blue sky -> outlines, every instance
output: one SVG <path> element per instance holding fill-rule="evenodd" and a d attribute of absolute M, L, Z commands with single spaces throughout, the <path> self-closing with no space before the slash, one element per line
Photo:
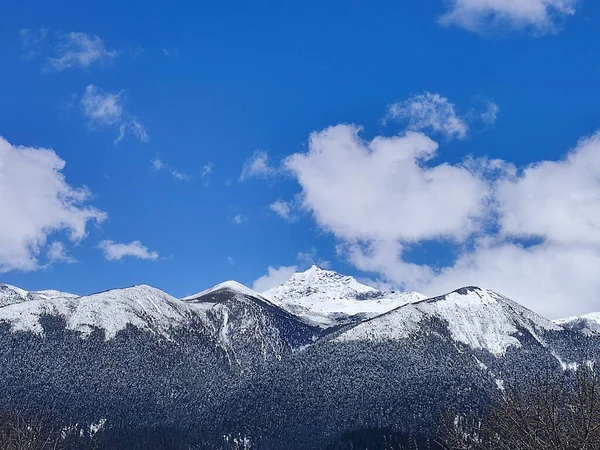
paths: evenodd
<path fill-rule="evenodd" d="M 600 146 L 592 137 L 598 128 L 600 6 L 588 0 L 524 0 L 512 6 L 501 0 L 487 2 L 484 8 L 475 0 L 428 1 L 228 2 L 175 7 L 165 2 L 83 4 L 79 2 L 16 2 L 0 6 L 0 135 L 6 140 L 0 158 L 0 199 L 4 225 L 0 227 L 0 265 L 2 280 L 31 290 L 49 287 L 81 294 L 143 282 L 182 297 L 229 278 L 262 289 L 315 262 L 386 287 L 420 290 L 431 296 L 467 283 L 492 287 L 551 317 L 600 310 L 600 283 L 591 267 L 600 260 L 599 215 L 600 169 L 596 163 Z M 54 150 L 49 161 L 32 163 L 24 154 L 40 155 L 39 148 Z M 366 144 L 376 137 L 390 145 L 389 152 Z M 578 162 L 563 159 L 570 152 Z"/>

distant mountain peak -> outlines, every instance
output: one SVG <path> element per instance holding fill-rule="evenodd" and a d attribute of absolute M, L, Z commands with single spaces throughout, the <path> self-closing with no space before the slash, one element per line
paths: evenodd
<path fill-rule="evenodd" d="M 183 298 L 182 300 L 187 301 L 195 299 L 218 291 L 227 290 L 232 291 L 239 294 L 262 298 L 261 294 L 244 285 L 243 284 L 233 280 L 229 280 L 218 284 L 210 288 L 196 294 L 191 295 Z"/>
<path fill-rule="evenodd" d="M 576 316 L 563 319 L 556 320 L 553 322 L 564 328 L 579 332 L 587 336 L 600 335 L 600 312 L 598 313 L 592 313 L 580 316 Z"/>
<path fill-rule="evenodd" d="M 7 306 L 13 304 L 29 301 L 54 299 L 61 298 L 78 298 L 78 295 L 54 290 L 28 291 L 12 285 L 4 283 L 0 283 L 0 307 Z"/>
<path fill-rule="evenodd" d="M 264 297 L 287 311 L 321 327 L 328 327 L 363 320 L 386 312 L 404 304 L 426 298 L 423 294 L 413 293 L 383 292 L 373 287 L 360 283 L 353 277 L 340 274 L 332 270 L 323 269 L 313 264 L 307 271 L 295 273 L 284 283 L 263 293 Z"/>

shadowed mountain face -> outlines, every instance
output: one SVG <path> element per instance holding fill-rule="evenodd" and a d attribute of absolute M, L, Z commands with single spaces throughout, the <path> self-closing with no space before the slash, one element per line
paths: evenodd
<path fill-rule="evenodd" d="M 377 301 L 379 293 L 347 277 L 314 269 L 297 275 L 269 298 L 231 281 L 182 300 L 149 286 L 139 286 L 80 297 L 48 291 L 35 295 L 10 286 L 0 285 L 0 363 L 0 401 L 3 405 L 56 409 L 64 420 L 84 428 L 103 421 L 107 448 L 131 448 L 127 436 L 149 435 L 159 428 L 205 448 L 225 448 L 238 438 L 266 448 L 322 448 L 357 430 L 374 429 L 401 430 L 423 435 L 433 434 L 440 415 L 449 410 L 486 410 L 502 392 L 503 383 L 530 377 L 541 371 L 568 371 L 600 355 L 600 335 L 594 332 L 590 317 L 552 322 L 490 290 L 469 287 L 432 299 L 415 298 L 394 309 L 386 302 L 383 313 L 374 316 L 374 305 L 357 305 L 370 313 L 362 317 L 350 314 L 360 301 Z M 294 314 L 295 307 L 315 304 L 316 312 Z M 332 305 L 341 302 L 339 320 L 332 320 Z M 281 297 L 293 284 L 294 296 Z M 315 316 L 331 321 L 315 323 Z M 368 288 L 368 296 L 356 292 Z"/>

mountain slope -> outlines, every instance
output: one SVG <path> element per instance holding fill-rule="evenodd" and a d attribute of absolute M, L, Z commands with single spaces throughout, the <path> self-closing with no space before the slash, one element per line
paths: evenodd
<path fill-rule="evenodd" d="M 6 306 L 11 304 L 20 303 L 25 301 L 38 300 L 45 300 L 59 298 L 77 298 L 78 295 L 52 290 L 34 291 L 30 292 L 14 286 L 2 283 L 0 283 L 0 307 Z"/>
<path fill-rule="evenodd" d="M 543 344 L 542 333 L 549 331 L 562 331 L 560 326 L 538 315 L 505 297 L 490 290 L 473 287 L 466 287 L 445 295 L 408 304 L 381 316 L 358 325 L 338 337 L 337 341 L 360 340 L 393 340 L 406 339 L 422 329 L 422 323 L 435 318 L 446 322 L 449 333 L 454 340 L 478 350 L 486 350 L 497 356 L 503 355 L 510 346 L 520 347 L 519 333 L 528 332 L 534 339 Z"/>
<path fill-rule="evenodd" d="M 352 323 L 367 319 L 384 313 L 407 303 L 420 300 L 427 297 L 418 293 L 383 292 L 358 282 L 352 277 L 342 275 L 333 271 L 321 269 L 314 265 L 305 272 L 293 274 L 289 280 L 281 285 L 265 292 L 263 296 L 284 309 L 314 324 L 325 328 Z"/>
<path fill-rule="evenodd" d="M 245 354 L 245 358 L 277 358 L 297 347 L 311 343 L 316 337 L 317 330 L 296 317 L 280 309 L 252 290 L 236 282 L 227 282 L 185 299 L 178 299 L 154 287 L 143 285 L 111 290 L 82 297 L 42 295 L 38 293 L 24 296 L 13 288 L 10 292 L 18 293 L 18 301 L 0 308 L 0 322 L 8 325 L 11 331 L 31 332 L 40 335 L 44 334 L 43 317 L 58 317 L 64 320 L 66 330 L 76 331 L 84 338 L 97 330 L 103 333 L 105 340 L 114 339 L 118 333 L 130 327 L 165 338 L 174 338 L 179 330 L 200 332 L 210 337 L 215 345 L 221 347 L 230 355 L 234 355 L 232 362 L 243 365 L 239 358 L 240 352 Z"/>
<path fill-rule="evenodd" d="M 218 285 L 201 293 L 184 298 L 183 301 L 188 305 L 205 309 L 219 342 L 229 344 L 235 355 L 241 351 L 259 353 L 264 359 L 270 355 L 278 359 L 297 348 L 312 343 L 319 337 L 320 331 L 316 328 L 306 323 L 299 318 L 276 306 L 260 295 L 249 288 L 237 282 L 229 281 Z"/>
<path fill-rule="evenodd" d="M 559 326 L 493 291 L 468 286 L 443 296 L 402 306 L 383 315 L 346 327 L 276 365 L 235 392 L 226 404 L 235 404 L 234 419 L 229 418 L 226 427 L 233 423 L 241 423 L 274 448 L 323 448 L 327 443 L 327 436 L 336 436 L 352 430 L 402 426 L 412 432 L 435 433 L 442 416 L 449 411 L 483 412 L 501 397 L 505 382 L 528 379 L 571 368 L 600 354 L 600 339 L 593 340 Z"/>
<path fill-rule="evenodd" d="M 564 328 L 580 332 L 587 336 L 593 336 L 595 335 L 600 336 L 600 313 L 593 313 L 585 315 L 567 318 L 554 321 L 558 325 L 562 326 Z"/>

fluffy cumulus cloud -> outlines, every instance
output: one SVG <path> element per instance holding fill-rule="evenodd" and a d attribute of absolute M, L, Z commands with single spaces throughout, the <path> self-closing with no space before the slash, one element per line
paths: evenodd
<path fill-rule="evenodd" d="M 35 270 L 43 265 L 43 259 L 54 261 L 67 258 L 63 244 L 53 243 L 48 248 L 48 238 L 57 233 L 66 233 L 71 242 L 77 242 L 86 237 L 88 225 L 93 222 L 99 222 L 105 219 L 106 214 L 89 205 L 90 193 L 85 187 L 74 187 L 68 184 L 62 172 L 65 162 L 51 149 L 16 146 L 0 137 L 0 209 L 2 216 L 0 223 L 0 273 L 12 270 Z"/>
<path fill-rule="evenodd" d="M 101 90 L 91 83 L 86 88 L 84 93 L 81 98 L 80 102 L 83 114 L 87 118 L 90 128 L 95 129 L 110 126 L 118 128 L 118 135 L 114 142 L 116 145 L 120 142 L 129 134 L 135 137 L 142 142 L 147 142 L 149 138 L 146 129 L 139 119 L 130 115 L 124 110 L 123 103 L 123 92 L 108 92 Z"/>
<path fill-rule="evenodd" d="M 561 160 L 541 162 L 519 169 L 504 161 L 466 158 L 461 164 L 429 163 L 439 148 L 436 143 L 422 133 L 410 132 L 394 137 L 379 136 L 369 140 L 361 140 L 359 127 L 348 125 L 339 125 L 311 134 L 307 152 L 295 154 L 286 159 L 285 164 L 301 186 L 301 208 L 312 214 L 317 223 L 339 240 L 338 252 L 363 271 L 375 274 L 384 282 L 399 288 L 437 295 L 465 285 L 478 285 L 495 289 L 552 318 L 599 309 L 600 281 L 597 272 L 600 262 L 600 134 L 583 140 Z M 412 263 L 410 250 L 418 243 L 452 244 L 459 249 L 454 262 L 443 267 Z"/>
<path fill-rule="evenodd" d="M 387 115 L 385 119 L 393 119 L 406 122 L 408 130 L 417 131 L 427 131 L 442 135 L 449 139 L 455 138 L 459 139 L 463 139 L 467 136 L 468 126 L 465 119 L 461 117 L 457 114 L 455 106 L 446 98 L 438 94 L 426 92 L 423 94 L 417 95 L 403 102 L 394 103 L 389 107 Z"/>
<path fill-rule="evenodd" d="M 120 260 L 127 257 L 148 260 L 157 260 L 159 256 L 157 252 L 150 250 L 139 241 L 133 241 L 129 243 L 118 243 L 112 240 L 103 240 L 99 246 L 107 260 Z"/>
<path fill-rule="evenodd" d="M 276 268 L 271 266 L 269 266 L 266 274 L 254 281 L 252 289 L 258 292 L 264 292 L 285 282 L 299 269 L 294 265 L 292 266 L 284 266 Z"/>
<path fill-rule="evenodd" d="M 446 164 L 432 165 L 426 164 L 438 151 L 438 144 L 422 133 L 410 132 L 400 136 L 390 137 L 379 136 L 367 142 L 359 137 L 360 128 L 352 125 L 338 125 L 310 135 L 308 152 L 295 154 L 286 159 L 285 165 L 302 186 L 301 205 L 315 216 L 318 223 L 339 237 L 347 240 L 412 241 L 442 237 L 461 239 L 478 229 L 485 213 L 489 191 L 487 184 L 476 174 L 464 167 Z"/>
<path fill-rule="evenodd" d="M 87 68 L 94 63 L 113 59 L 118 56 L 118 52 L 106 48 L 104 42 L 100 37 L 80 32 L 70 32 L 62 37 L 62 42 L 56 47 L 54 56 L 47 59 L 48 65 L 52 70 L 59 71 L 74 67 Z"/>
<path fill-rule="evenodd" d="M 555 31 L 557 20 L 575 14 L 575 7 L 579 0 L 449 0 L 449 10 L 440 18 L 440 22 L 445 25 L 454 25 L 475 32 L 484 34 L 499 28 L 530 29 L 539 34 Z"/>

